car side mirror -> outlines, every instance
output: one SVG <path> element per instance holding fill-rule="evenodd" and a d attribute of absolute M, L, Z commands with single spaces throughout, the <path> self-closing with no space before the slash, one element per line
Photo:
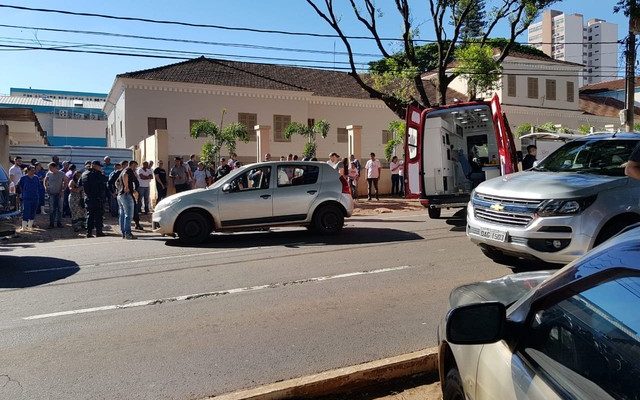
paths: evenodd
<path fill-rule="evenodd" d="M 538 166 L 540 162 L 537 160 L 533 162 L 533 166 L 534 168 Z"/>
<path fill-rule="evenodd" d="M 485 302 L 461 306 L 453 309 L 448 313 L 446 321 L 446 337 L 447 341 L 453 344 L 461 344 L 474 345 L 494 343 L 503 338 L 503 330 L 506 319 L 506 308 L 504 304 L 497 302 Z"/>
<path fill-rule="evenodd" d="M 225 192 L 230 192 L 232 188 L 231 184 L 229 183 L 227 183 L 222 186 L 222 191 Z"/>

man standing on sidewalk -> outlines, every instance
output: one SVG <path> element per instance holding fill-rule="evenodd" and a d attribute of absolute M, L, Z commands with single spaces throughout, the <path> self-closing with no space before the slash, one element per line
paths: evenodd
<path fill-rule="evenodd" d="M 106 236 L 103 232 L 104 201 L 106 196 L 106 188 L 107 180 L 102 171 L 102 166 L 100 160 L 94 160 L 91 164 L 91 168 L 83 173 L 81 179 L 85 197 L 85 203 L 87 218 L 86 224 L 87 226 L 87 232 L 86 237 L 89 238 L 93 237 L 93 232 L 94 226 L 96 231 L 96 237 Z"/>
<path fill-rule="evenodd" d="M 370 159 L 366 162 L 365 168 L 367 171 L 367 176 L 368 200 L 371 201 L 372 199 L 372 188 L 375 188 L 375 194 L 376 200 L 379 200 L 378 185 L 381 169 L 381 165 L 380 161 L 376 159 L 375 153 L 370 153 Z"/>
<path fill-rule="evenodd" d="M 171 168 L 169 176 L 172 178 L 172 182 L 175 189 L 175 193 L 179 193 L 184 191 L 189 190 L 189 185 L 188 181 L 189 177 L 189 173 L 187 172 L 187 168 L 183 165 L 181 157 L 175 157 L 175 165 Z"/>
<path fill-rule="evenodd" d="M 127 168 L 124 168 L 120 174 L 116 183 L 116 187 L 118 192 L 119 214 L 119 223 L 122 234 L 122 238 L 130 240 L 137 239 L 131 232 L 131 222 L 134 216 L 135 204 L 133 196 L 134 190 L 134 183 L 137 179 L 134 171 L 137 166 L 137 162 L 132 159 Z"/>
<path fill-rule="evenodd" d="M 167 193 L 167 176 L 166 171 L 163 167 L 163 161 L 159 159 L 158 163 L 158 167 L 153 170 L 153 174 L 154 174 L 157 192 L 157 202 L 156 204 L 166 197 Z"/>
<path fill-rule="evenodd" d="M 149 167 L 148 161 L 144 161 L 142 167 L 139 168 L 137 172 L 140 186 L 139 187 L 138 208 L 141 213 L 148 214 L 150 209 L 150 183 L 154 176 L 153 171 Z"/>
<path fill-rule="evenodd" d="M 61 219 L 64 190 L 67 186 L 67 182 L 65 174 L 58 169 L 58 165 L 54 162 L 49 163 L 49 172 L 45 175 L 44 184 L 45 190 L 49 197 L 50 223 L 48 228 L 54 228 L 54 222 L 58 228 L 64 227 L 61 223 Z"/>

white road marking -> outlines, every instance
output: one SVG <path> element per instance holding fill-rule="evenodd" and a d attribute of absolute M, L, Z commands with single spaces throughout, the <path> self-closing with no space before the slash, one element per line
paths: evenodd
<path fill-rule="evenodd" d="M 207 292 L 171 297 L 149 300 L 139 301 L 130 303 L 111 305 L 57 312 L 45 314 L 34 315 L 21 318 L 24 320 L 33 320 L 56 317 L 97 312 L 104 311 L 148 306 L 171 302 L 184 301 L 207 297 L 213 297 L 257 291 L 267 289 L 271 289 L 283 287 L 291 285 L 325 281 L 346 278 L 363 275 L 384 273 L 398 271 L 413 268 L 410 266 L 394 267 L 348 273 L 311 278 L 292 281 L 254 286 L 218 291 Z"/>
<path fill-rule="evenodd" d="M 75 265 L 63 267 L 49 268 L 37 269 L 25 271 L 22 273 L 28 274 L 62 270 L 69 269 L 82 269 L 84 268 L 109 266 L 123 264 L 128 264 L 144 262 L 151 262 L 160 261 L 183 258 L 186 257 L 196 257 L 235 252 L 242 251 L 251 251 L 260 249 L 262 247 L 251 247 L 249 248 L 244 248 L 227 250 L 223 250 L 200 253 L 194 253 L 175 255 L 152 258 L 137 259 L 100 263 L 95 263 L 83 265 Z"/>

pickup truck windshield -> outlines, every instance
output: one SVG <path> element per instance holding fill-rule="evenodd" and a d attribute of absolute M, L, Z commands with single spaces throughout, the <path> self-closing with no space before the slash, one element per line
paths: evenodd
<path fill-rule="evenodd" d="M 636 140 L 617 140 L 592 140 L 586 141 L 580 140 L 567 143 L 548 156 L 533 170 L 538 171 L 584 173 L 589 173 L 613 176 L 624 176 L 624 165 L 628 160 L 632 152 L 638 143 Z"/>

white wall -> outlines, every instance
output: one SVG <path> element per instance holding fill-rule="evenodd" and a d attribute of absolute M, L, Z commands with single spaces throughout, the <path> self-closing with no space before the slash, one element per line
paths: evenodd
<path fill-rule="evenodd" d="M 211 85 L 197 85 L 163 82 L 127 80 L 125 91 L 126 101 L 121 97 L 125 112 L 119 111 L 120 101 L 116 102 L 115 112 L 108 110 L 109 122 L 119 120 L 121 114 L 125 115 L 125 141 L 118 141 L 117 147 L 133 146 L 148 136 L 147 117 L 166 118 L 169 138 L 169 153 L 173 155 L 199 154 L 204 139 L 194 139 L 189 136 L 189 121 L 206 118 L 219 125 L 222 109 L 227 109 L 223 123 L 238 122 L 238 113 L 256 113 L 258 124 L 272 126 L 270 152 L 275 157 L 289 153 L 301 155 L 305 140 L 301 137 L 295 137 L 289 142 L 274 142 L 273 121 L 274 114 L 291 116 L 292 121 L 306 124 L 308 118 L 327 120 L 332 125 L 327 139 L 318 138 L 318 158 L 326 158 L 331 150 L 346 156 L 347 143 L 337 143 L 337 128 L 352 125 L 363 125 L 362 152 L 368 154 L 371 150 L 382 155 L 382 130 L 387 129 L 389 122 L 397 118 L 381 101 L 316 97 L 307 92 L 277 91 L 242 88 L 218 87 Z M 238 143 L 237 152 L 241 159 L 249 159 L 256 156 L 256 141 L 247 143 Z"/>
<path fill-rule="evenodd" d="M 53 131 L 47 131 L 49 132 L 53 132 L 55 136 L 85 137 L 90 138 L 105 138 L 106 120 L 83 120 L 67 119 L 53 118 Z"/>

